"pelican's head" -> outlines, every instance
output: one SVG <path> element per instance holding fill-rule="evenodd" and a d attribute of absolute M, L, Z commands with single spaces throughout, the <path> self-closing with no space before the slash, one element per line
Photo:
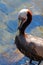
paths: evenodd
<path fill-rule="evenodd" d="M 28 9 L 24 9 L 20 10 L 20 11 L 18 15 L 19 25 L 19 29 L 20 29 L 24 30 L 27 25 L 30 24 L 30 23 L 32 19 L 32 14 L 30 10 Z"/>

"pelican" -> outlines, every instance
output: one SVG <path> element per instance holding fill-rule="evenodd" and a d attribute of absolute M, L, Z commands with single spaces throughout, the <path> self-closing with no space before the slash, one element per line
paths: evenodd
<path fill-rule="evenodd" d="M 43 59 L 43 39 L 35 36 L 33 36 L 30 34 L 25 33 L 25 30 L 27 26 L 31 23 L 32 19 L 32 12 L 28 9 L 24 9 L 20 10 L 20 11 L 18 15 L 18 18 L 19 22 L 18 20 L 19 25 L 18 26 L 19 33 L 20 34 L 16 35 L 15 39 L 15 43 L 17 47 L 20 51 L 22 53 L 26 56 L 30 58 L 30 62 L 28 63 L 32 63 L 32 60 L 37 61 L 38 61 L 38 65 L 40 65 L 40 64 Z"/>

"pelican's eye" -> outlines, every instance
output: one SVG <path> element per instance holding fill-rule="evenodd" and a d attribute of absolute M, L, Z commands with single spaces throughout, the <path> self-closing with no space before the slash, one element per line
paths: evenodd
<path fill-rule="evenodd" d="M 27 19 L 25 17 L 22 17 L 18 18 L 19 22 L 23 22 Z"/>
<path fill-rule="evenodd" d="M 22 22 L 24 22 L 25 18 L 26 17 L 21 17 Z"/>

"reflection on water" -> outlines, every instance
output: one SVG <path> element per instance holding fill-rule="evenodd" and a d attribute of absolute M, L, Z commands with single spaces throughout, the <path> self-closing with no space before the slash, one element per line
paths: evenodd
<path fill-rule="evenodd" d="M 35 0 L 30 1 L 32 0 L 20 0 L 22 1 L 18 0 L 19 1 L 15 0 L 0 0 L 0 65 L 29 65 L 29 61 L 30 59 L 26 57 L 17 49 L 15 44 L 14 43 L 15 35 L 17 34 L 16 31 L 17 33 L 18 22 L 17 18 L 18 14 L 18 11 L 23 8 L 26 7 L 32 10 L 33 15 L 33 19 L 31 24 L 30 24 L 26 30 L 27 33 L 32 33 L 30 34 L 35 35 L 43 38 L 43 16 L 39 15 L 43 13 L 43 9 L 42 4 L 43 6 L 42 2 L 43 2 L 42 0 L 37 0 L 39 1 Z M 32 62 L 37 65 L 38 62 L 34 61 Z M 33 65 L 32 63 L 31 65 Z M 43 63 L 41 64 L 42 65 Z"/>

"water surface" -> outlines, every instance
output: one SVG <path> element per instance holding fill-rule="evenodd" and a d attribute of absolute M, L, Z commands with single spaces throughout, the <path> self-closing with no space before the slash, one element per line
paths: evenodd
<path fill-rule="evenodd" d="M 30 1 L 32 0 L 20 0 L 22 1 L 18 0 L 0 0 L 0 65 L 22 65 L 27 63 L 27 65 L 28 65 L 30 59 L 26 57 L 21 53 L 19 51 L 14 43 L 15 35 L 17 34 L 18 22 L 18 13 L 20 9 L 25 8 L 29 8 L 32 12 L 33 17 L 32 15 L 33 18 L 31 24 L 29 25 L 25 31 L 26 32 L 33 35 L 38 36 L 43 38 L 43 0 L 37 0 L 39 1 L 35 0 Z M 37 64 L 36 60 L 35 62 L 34 60 L 33 63 Z"/>

